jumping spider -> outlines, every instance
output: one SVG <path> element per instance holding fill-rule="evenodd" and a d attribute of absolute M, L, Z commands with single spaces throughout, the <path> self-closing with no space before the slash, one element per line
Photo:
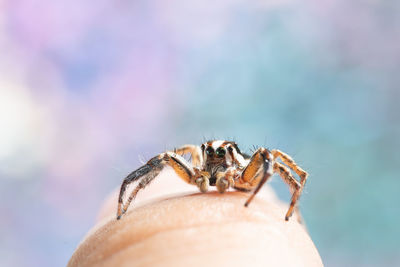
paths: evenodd
<path fill-rule="evenodd" d="M 259 148 L 251 157 L 241 152 L 235 142 L 219 140 L 205 142 L 202 146 L 186 145 L 174 150 L 174 152 L 168 152 L 162 153 L 152 158 L 144 165 L 131 173 L 124 179 L 120 190 L 117 215 L 118 220 L 126 212 L 131 202 L 136 196 L 139 191 L 152 182 L 166 165 L 171 166 L 178 176 L 186 182 L 197 186 L 202 193 L 208 191 L 209 186 L 216 186 L 219 192 L 223 193 L 230 187 L 242 191 L 250 191 L 254 189 L 253 193 L 244 204 L 247 207 L 263 185 L 274 172 L 278 173 L 286 184 L 288 185 L 292 194 L 291 202 L 285 217 L 286 222 L 292 214 L 307 179 L 308 174 L 294 162 L 292 158 L 279 150 L 269 150 L 265 148 Z M 127 186 L 131 183 L 139 180 L 139 182 L 128 198 L 127 202 L 123 205 L 123 200 Z M 191 164 L 181 156 L 190 153 L 192 160 Z M 294 178 L 289 168 L 293 170 L 300 178 L 300 182 Z M 284 164 L 276 161 L 279 157 Z"/>

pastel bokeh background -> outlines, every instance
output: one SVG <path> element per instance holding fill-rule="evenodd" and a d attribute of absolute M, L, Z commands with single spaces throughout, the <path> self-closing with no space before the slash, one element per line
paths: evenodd
<path fill-rule="evenodd" d="M 64 266 L 80 240 L 93 224 L 102 200 L 119 185 L 125 175 L 140 165 L 139 156 L 147 159 L 155 154 L 185 143 L 200 143 L 206 138 L 235 139 L 244 151 L 255 145 L 279 148 L 291 154 L 311 174 L 301 205 L 311 235 L 318 248 L 326 266 L 399 266 L 400 179 L 399 174 L 400 150 L 400 2 L 393 0 L 346 1 L 342 0 L 318 1 L 206 1 L 123 1 L 9 0 L 0 3 L 0 266 Z M 278 178 L 271 182 L 283 198 L 288 199 L 287 189 Z"/>

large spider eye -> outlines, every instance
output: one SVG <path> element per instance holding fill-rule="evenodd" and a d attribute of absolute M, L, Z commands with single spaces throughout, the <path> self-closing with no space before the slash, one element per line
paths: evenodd
<path fill-rule="evenodd" d="M 209 146 L 208 148 L 207 146 L 206 153 L 207 155 L 211 156 L 214 152 L 213 148 Z"/>
<path fill-rule="evenodd" d="M 218 149 L 217 147 L 216 154 L 218 157 L 223 157 L 224 156 L 226 152 L 224 148 L 220 147 Z"/>

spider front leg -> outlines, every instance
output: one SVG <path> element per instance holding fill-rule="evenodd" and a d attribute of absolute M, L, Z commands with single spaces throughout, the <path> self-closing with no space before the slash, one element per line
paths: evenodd
<path fill-rule="evenodd" d="M 247 207 L 264 184 L 273 173 L 273 156 L 270 151 L 264 148 L 259 148 L 253 155 L 250 160 L 250 161 L 242 173 L 239 179 L 235 180 L 234 188 L 240 190 L 245 191 L 249 191 L 256 187 L 252 194 L 245 203 L 245 207 Z"/>
<path fill-rule="evenodd" d="M 195 171 L 184 158 L 174 153 L 170 152 L 166 152 L 159 155 L 151 159 L 144 165 L 138 169 L 129 174 L 124 180 L 121 186 L 118 203 L 117 219 L 120 219 L 122 215 L 126 212 L 131 202 L 136 196 L 139 191 L 144 188 L 160 173 L 163 168 L 167 165 L 171 166 L 178 176 L 188 183 L 193 184 L 195 183 Z M 138 180 L 141 179 L 136 187 L 132 192 L 124 206 L 123 200 L 127 186 L 131 183 Z"/>

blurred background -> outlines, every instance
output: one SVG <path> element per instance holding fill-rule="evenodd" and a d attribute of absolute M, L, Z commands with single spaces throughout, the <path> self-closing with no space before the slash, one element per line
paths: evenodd
<path fill-rule="evenodd" d="M 187 143 L 199 144 L 206 139 L 234 139 L 245 152 L 254 145 L 280 149 L 292 155 L 311 175 L 301 202 L 301 208 L 311 235 L 326 266 L 399 266 L 400 181 L 399 176 L 400 150 L 400 2 L 395 0 L 263 1 L 223 0 L 123 1 L 9 0 L 0 3 L 0 266 L 64 266 L 86 231 L 91 228 L 103 199 L 119 185 L 126 174 L 141 165 L 140 157 L 147 159 L 160 152 Z M 282 198 L 289 199 L 286 186 L 276 177 L 271 183 Z"/>

